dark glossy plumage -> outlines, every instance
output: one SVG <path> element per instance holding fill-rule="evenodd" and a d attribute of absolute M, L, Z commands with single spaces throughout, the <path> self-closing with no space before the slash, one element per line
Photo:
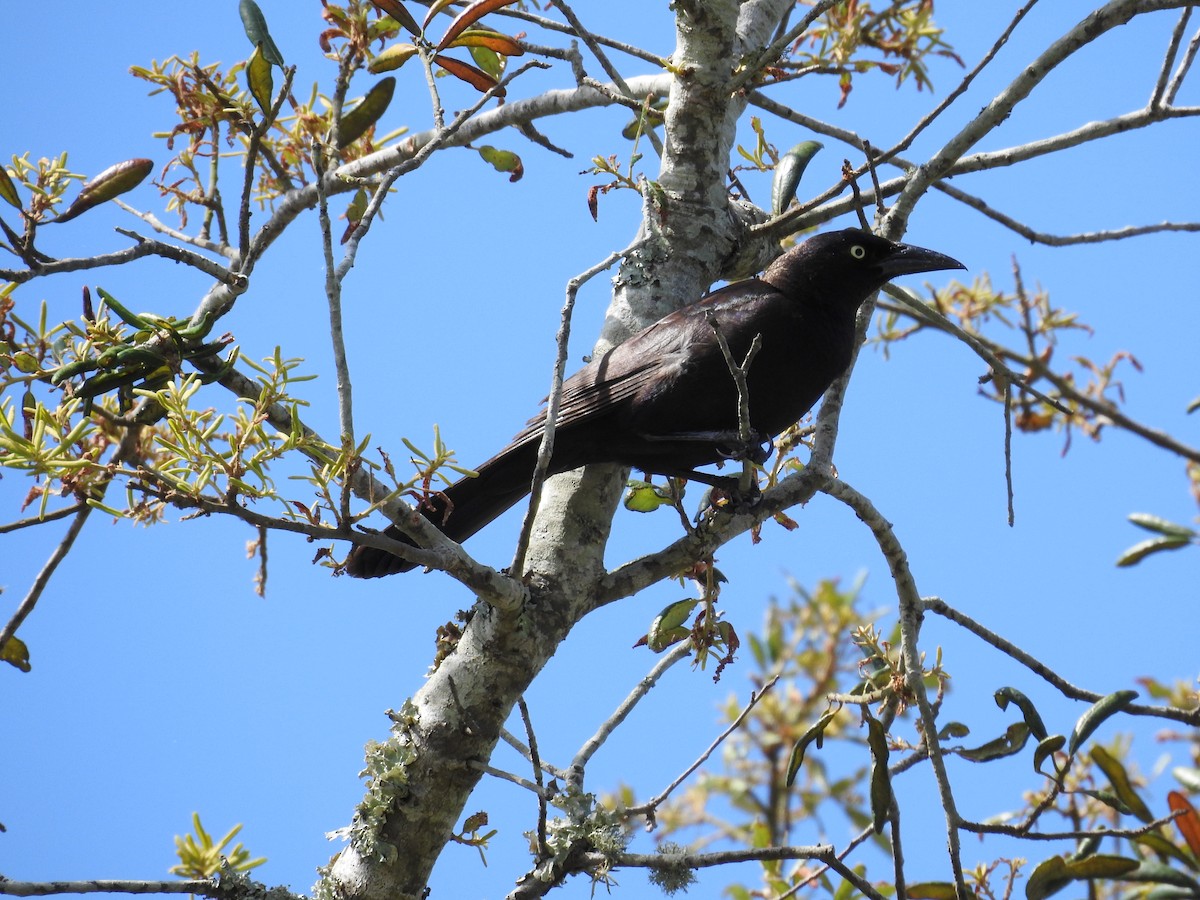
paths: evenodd
<path fill-rule="evenodd" d="M 862 303 L 890 279 L 904 274 L 964 267 L 949 257 L 853 229 L 817 235 L 780 256 L 760 277 L 731 284 L 665 317 L 589 363 L 565 382 L 550 473 L 567 471 L 591 463 L 610 462 L 657 474 L 683 475 L 727 457 L 738 428 L 736 387 L 707 315 L 713 314 L 736 359 L 743 359 L 756 334 L 763 339 L 748 376 L 751 425 L 762 438 L 772 438 L 800 419 L 848 366 L 854 342 L 855 317 Z M 464 478 L 429 500 L 421 512 L 451 539 L 461 543 L 528 494 L 544 423 L 544 412 L 530 421 L 508 446 L 477 468 L 476 478 Z M 413 565 L 383 551 L 360 546 L 351 552 L 345 570 L 354 577 L 376 577 L 410 569 Z M 391 525 L 385 534 L 408 543 L 398 528 Z"/>

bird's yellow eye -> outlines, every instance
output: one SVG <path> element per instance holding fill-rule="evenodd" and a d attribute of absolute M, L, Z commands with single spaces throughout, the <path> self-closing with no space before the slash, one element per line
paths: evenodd
<path fill-rule="evenodd" d="M 860 260 L 866 257 L 866 250 L 864 246 L 860 245 L 851 245 L 849 252 L 853 258 Z"/>

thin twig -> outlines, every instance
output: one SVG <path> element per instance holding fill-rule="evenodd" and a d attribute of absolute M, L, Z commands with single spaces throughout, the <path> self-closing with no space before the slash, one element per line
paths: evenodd
<path fill-rule="evenodd" d="M 924 609 L 942 616 L 958 624 L 1028 669 L 1054 687 L 1064 696 L 1070 699 L 1092 702 L 1102 699 L 1104 695 L 1075 686 L 1040 661 L 948 604 L 939 597 L 926 597 L 921 601 Z M 1140 704 L 1130 704 L 1121 710 L 1128 714 L 1150 716 L 1174 720 L 1195 726 L 1200 725 L 1200 709 L 1187 710 L 1174 707 L 1157 707 Z"/>
<path fill-rule="evenodd" d="M 750 699 L 732 723 L 720 733 L 698 758 L 662 791 L 646 803 L 638 806 L 629 808 L 628 812 L 632 815 L 638 814 L 652 817 L 655 811 L 670 795 L 673 791 L 697 770 L 711 755 L 742 723 L 757 704 L 777 683 L 780 676 L 777 674 L 764 683 L 759 691 L 751 693 Z"/>
<path fill-rule="evenodd" d="M 960 897 L 968 896 L 965 883 L 958 829 L 960 819 L 941 748 L 936 720 L 925 689 L 918 637 L 924 606 L 908 564 L 906 554 L 889 523 L 868 499 L 842 480 L 831 480 L 822 488 L 823 492 L 845 503 L 872 532 L 896 584 L 901 632 L 901 648 L 906 689 L 920 712 L 922 738 L 928 753 L 945 818 L 947 846 L 957 892 Z"/>
<path fill-rule="evenodd" d="M 0 631 L 0 654 L 16 631 L 36 606 L 41 596 L 58 566 L 67 556 L 93 509 L 89 504 L 81 503 L 72 521 L 63 537 L 39 572 L 26 595 L 9 621 Z M 93 499 L 97 502 L 101 502 L 111 480 L 107 479 L 98 485 L 98 489 Z"/>
<path fill-rule="evenodd" d="M 594 755 L 643 698 L 654 688 L 665 673 L 673 666 L 692 652 L 692 645 L 690 641 L 682 641 L 671 648 L 637 684 L 612 713 L 602 722 L 597 730 L 578 750 L 572 762 L 571 775 L 576 787 L 582 787 L 582 778 L 588 764 Z"/>

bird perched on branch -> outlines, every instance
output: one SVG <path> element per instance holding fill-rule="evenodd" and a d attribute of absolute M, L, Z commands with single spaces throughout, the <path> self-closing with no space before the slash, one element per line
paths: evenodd
<path fill-rule="evenodd" d="M 902 275 L 965 267 L 955 259 L 933 251 L 893 242 L 856 228 L 814 236 L 783 254 L 758 277 L 730 284 L 670 314 L 590 362 L 564 382 L 549 471 L 550 475 L 595 463 L 616 463 L 649 473 L 683 477 L 715 484 L 731 481 L 695 469 L 757 450 L 739 438 L 738 395 L 733 374 L 717 339 L 721 332 L 735 360 L 743 360 L 757 335 L 761 342 L 746 377 L 754 444 L 771 440 L 806 414 L 834 380 L 848 368 L 854 346 L 856 315 L 861 304 L 888 281 Z M 533 419 L 504 449 L 478 467 L 476 477 L 466 477 L 421 502 L 419 512 L 456 543 L 469 538 L 529 493 L 545 422 L 545 411 Z M 415 565 L 385 551 L 359 545 L 350 552 L 345 569 L 352 577 L 371 578 L 411 570 Z M 413 543 L 394 524 L 383 533 L 406 543 Z"/>

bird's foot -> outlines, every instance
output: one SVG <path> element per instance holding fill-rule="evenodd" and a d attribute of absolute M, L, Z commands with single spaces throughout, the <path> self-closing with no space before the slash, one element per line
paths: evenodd
<path fill-rule="evenodd" d="M 756 465 L 762 465 L 771 457 L 774 448 L 772 439 L 752 431 L 750 437 L 746 440 L 739 439 L 719 445 L 716 450 L 723 458 L 735 461 L 742 461 L 747 460 Z"/>
<path fill-rule="evenodd" d="M 735 513 L 743 513 L 751 511 L 761 503 L 762 493 L 757 481 L 752 481 L 746 489 L 742 487 L 738 478 L 728 477 L 712 481 L 700 504 L 697 514 L 697 521 L 709 518 L 716 512 L 723 510 Z"/>

